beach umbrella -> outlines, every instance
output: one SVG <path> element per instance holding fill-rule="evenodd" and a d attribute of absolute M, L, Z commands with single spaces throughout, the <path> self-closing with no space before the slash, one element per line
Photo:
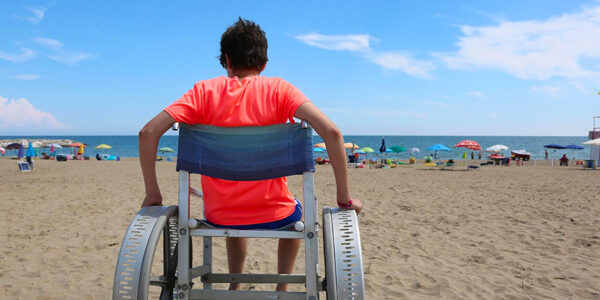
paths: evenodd
<path fill-rule="evenodd" d="M 509 150 L 509 147 L 504 145 L 498 144 L 487 148 L 486 150 L 488 151 L 495 152 L 505 151 Z"/>
<path fill-rule="evenodd" d="M 580 146 L 572 144 L 570 145 L 565 146 L 565 149 L 571 149 L 580 150 L 585 148 L 582 146 Z"/>
<path fill-rule="evenodd" d="M 0 151 L 4 157 L 5 154 L 5 149 L 1 147 L 0 146 Z"/>
<path fill-rule="evenodd" d="M 353 142 L 351 143 L 344 143 L 344 147 L 347 149 L 359 149 L 360 147 L 354 143 Z"/>
<path fill-rule="evenodd" d="M 426 150 L 437 151 L 449 151 L 450 149 L 446 146 L 442 144 L 436 144 L 427 148 L 426 149 Z"/>
<path fill-rule="evenodd" d="M 429 147 L 425 150 L 429 150 L 434 151 L 434 158 L 437 158 L 438 156 L 438 152 L 441 151 L 450 151 L 450 149 L 446 146 L 442 144 L 436 144 L 434 145 Z"/>
<path fill-rule="evenodd" d="M 390 147 L 390 150 L 395 153 L 399 153 L 408 151 L 404 147 L 395 145 L 395 146 Z"/>
<path fill-rule="evenodd" d="M 324 152 L 325 150 L 325 149 L 318 147 L 314 147 L 313 150 L 315 152 Z"/>
<path fill-rule="evenodd" d="M 105 144 L 101 144 L 97 146 L 96 145 L 95 149 L 111 149 L 113 148 L 109 145 Z"/>
<path fill-rule="evenodd" d="M 397 153 L 397 160 L 399 157 L 399 153 L 404 152 L 406 152 L 406 148 L 405 148 L 401 146 L 395 145 L 388 148 L 392 151 L 391 152 Z"/>
<path fill-rule="evenodd" d="M 463 140 L 453 146 L 455 148 L 461 147 L 466 148 L 470 150 L 482 150 L 481 145 L 478 143 L 474 141 L 470 140 Z"/>
<path fill-rule="evenodd" d="M 82 146 L 85 147 L 86 147 L 88 146 L 84 144 L 79 142 L 75 142 L 75 143 L 68 144 L 67 147 L 76 148 L 78 148 Z"/>
<path fill-rule="evenodd" d="M 596 139 L 584 142 L 583 144 L 590 145 L 600 145 L 600 138 L 599 138 L 597 139 Z"/>
<path fill-rule="evenodd" d="M 23 146 L 19 143 L 12 143 L 8 145 L 4 148 L 7 150 L 9 150 L 18 149 L 22 147 Z"/>
<path fill-rule="evenodd" d="M 358 149 L 360 150 L 356 150 L 353 152 L 360 154 L 366 154 L 366 152 L 362 150 Z"/>
<path fill-rule="evenodd" d="M 565 146 L 560 145 L 556 144 L 547 144 L 549 145 L 544 145 L 544 148 L 555 149 L 565 149 Z"/>
<path fill-rule="evenodd" d="M 168 147 L 163 147 L 159 149 L 159 152 L 163 153 L 167 153 L 167 152 L 171 153 L 175 152 L 172 148 Z"/>
<path fill-rule="evenodd" d="M 364 147 L 359 150 L 361 150 L 365 152 L 366 153 L 370 153 L 375 152 L 375 150 L 369 147 Z"/>
<path fill-rule="evenodd" d="M 31 157 L 35 156 L 34 148 L 32 143 L 30 140 L 27 151 L 25 155 L 25 156 L 30 157 Z"/>
<path fill-rule="evenodd" d="M 23 149 L 22 145 L 18 148 L 18 152 L 17 157 L 22 158 L 24 156 Z"/>
<path fill-rule="evenodd" d="M 408 149 L 408 152 L 411 154 L 415 153 L 420 152 L 420 149 L 415 147 Z"/>
<path fill-rule="evenodd" d="M 316 147 L 326 149 L 326 147 L 325 143 L 318 143 L 316 144 L 312 147 Z"/>
<path fill-rule="evenodd" d="M 50 143 L 52 144 L 47 144 L 43 147 L 47 147 L 51 148 L 51 152 L 54 150 L 52 149 L 57 149 L 64 148 L 60 145 L 55 143 Z"/>

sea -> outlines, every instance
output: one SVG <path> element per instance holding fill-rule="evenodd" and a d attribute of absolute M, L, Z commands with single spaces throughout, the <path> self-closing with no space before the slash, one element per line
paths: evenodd
<path fill-rule="evenodd" d="M 344 137 L 345 142 L 353 142 L 361 148 L 366 147 L 372 147 L 376 152 L 366 154 L 366 158 L 374 158 L 380 155 L 378 151 L 382 144 L 383 138 L 387 148 L 398 145 L 407 149 L 415 147 L 422 151 L 412 155 L 421 158 L 435 153 L 425 149 L 435 144 L 443 144 L 450 148 L 450 151 L 442 151 L 437 154 L 442 159 L 461 159 L 466 150 L 469 159 L 471 151 L 463 148 L 452 148 L 457 142 L 464 140 L 473 140 L 479 143 L 484 149 L 497 144 L 506 145 L 512 150 L 526 150 L 532 154 L 531 159 L 545 159 L 544 145 L 551 144 L 568 145 L 572 144 L 583 146 L 583 150 L 555 150 L 549 149 L 549 158 L 559 158 L 565 153 L 569 159 L 589 159 L 590 153 L 590 146 L 581 144 L 589 139 L 585 136 L 386 136 L 364 135 L 349 135 Z M 97 136 L 0 136 L 0 139 L 68 139 L 83 143 L 89 146 L 84 153 L 93 157 L 96 153 L 106 153 L 122 157 L 139 157 L 138 136 Z M 170 147 L 175 150 L 175 153 L 164 153 L 165 156 L 176 157 L 178 136 L 174 135 L 164 135 L 159 142 L 159 148 Z M 387 157 L 403 159 L 408 159 L 411 155 L 407 152 L 401 153 L 386 153 Z M 94 147 L 100 144 L 107 144 L 113 147 L 108 150 L 95 150 Z M 58 149 L 57 153 L 69 154 L 74 150 L 64 148 Z M 323 140 L 316 134 L 313 138 L 313 143 L 319 143 Z M 327 157 L 327 152 L 315 152 L 315 156 Z M 16 155 L 16 150 L 9 150 L 6 155 Z M 504 154 L 511 154 L 508 150 Z M 477 151 L 475 151 L 475 157 L 477 157 Z"/>

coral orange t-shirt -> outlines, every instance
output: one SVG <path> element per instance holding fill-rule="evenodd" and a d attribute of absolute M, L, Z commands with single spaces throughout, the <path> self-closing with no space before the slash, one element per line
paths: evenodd
<path fill-rule="evenodd" d="M 230 78 L 222 76 L 212 79 L 198 82 L 185 94 L 164 110 L 177 121 L 188 124 L 202 124 L 225 127 L 248 126 L 264 126 L 285 123 L 289 120 L 293 123 L 293 117 L 298 107 L 309 100 L 301 91 L 283 79 L 260 76 L 246 77 L 240 81 L 237 77 Z M 207 220 L 218 225 L 246 225 L 270 222 L 280 220 L 292 214 L 295 209 L 295 201 L 288 188 L 286 178 L 280 178 L 256 181 L 230 181 L 202 175 L 201 179 L 204 198 L 204 212 Z"/>

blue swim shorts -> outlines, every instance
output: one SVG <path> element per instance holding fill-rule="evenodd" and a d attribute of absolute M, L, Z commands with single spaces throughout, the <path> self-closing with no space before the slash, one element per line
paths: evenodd
<path fill-rule="evenodd" d="M 296 204 L 294 212 L 289 216 L 283 219 L 275 221 L 264 223 L 253 224 L 243 225 L 221 225 L 213 223 L 207 220 L 205 222 L 215 227 L 221 228 L 244 229 L 248 230 L 249 229 L 277 229 L 289 224 L 296 222 L 301 220 L 302 216 L 302 210 L 303 212 L 302 206 L 296 198 Z"/>

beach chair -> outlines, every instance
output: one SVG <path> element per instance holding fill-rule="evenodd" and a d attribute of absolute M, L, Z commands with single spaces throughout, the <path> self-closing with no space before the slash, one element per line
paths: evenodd
<path fill-rule="evenodd" d="M 357 217 L 354 210 L 324 207 L 322 211 L 322 224 L 318 223 L 318 205 L 314 190 L 314 167 L 312 147 L 312 130 L 305 121 L 300 124 L 283 124 L 260 127 L 233 127 L 227 128 L 202 125 L 190 126 L 184 124 L 180 125 L 177 166 L 179 173 L 179 206 L 155 206 L 142 208 L 134 217 L 123 240 L 116 266 L 113 289 L 113 299 L 147 299 L 150 285 L 160 287 L 160 299 L 296 299 L 317 300 L 324 291 L 327 299 L 364 299 L 364 284 L 361 245 Z M 230 180 L 257 180 L 303 174 L 304 222 L 297 222 L 276 230 L 242 230 L 210 227 L 203 221 L 190 217 L 190 195 L 202 197 L 202 192 L 190 186 L 190 173 L 200 174 Z M 288 238 L 301 239 L 305 242 L 305 274 L 242 274 L 214 273 L 212 258 L 212 237 Z M 234 291 L 213 289 L 213 283 L 284 283 L 305 285 L 305 292 L 286 292 L 243 290 Z M 203 237 L 202 265 L 194 267 L 192 263 L 191 238 L 197 236 Z M 318 264 L 318 234 L 321 229 L 323 233 L 325 269 L 325 277 L 321 278 Z M 159 248 L 162 234 L 162 272 L 152 272 L 152 261 L 158 244 Z"/>

